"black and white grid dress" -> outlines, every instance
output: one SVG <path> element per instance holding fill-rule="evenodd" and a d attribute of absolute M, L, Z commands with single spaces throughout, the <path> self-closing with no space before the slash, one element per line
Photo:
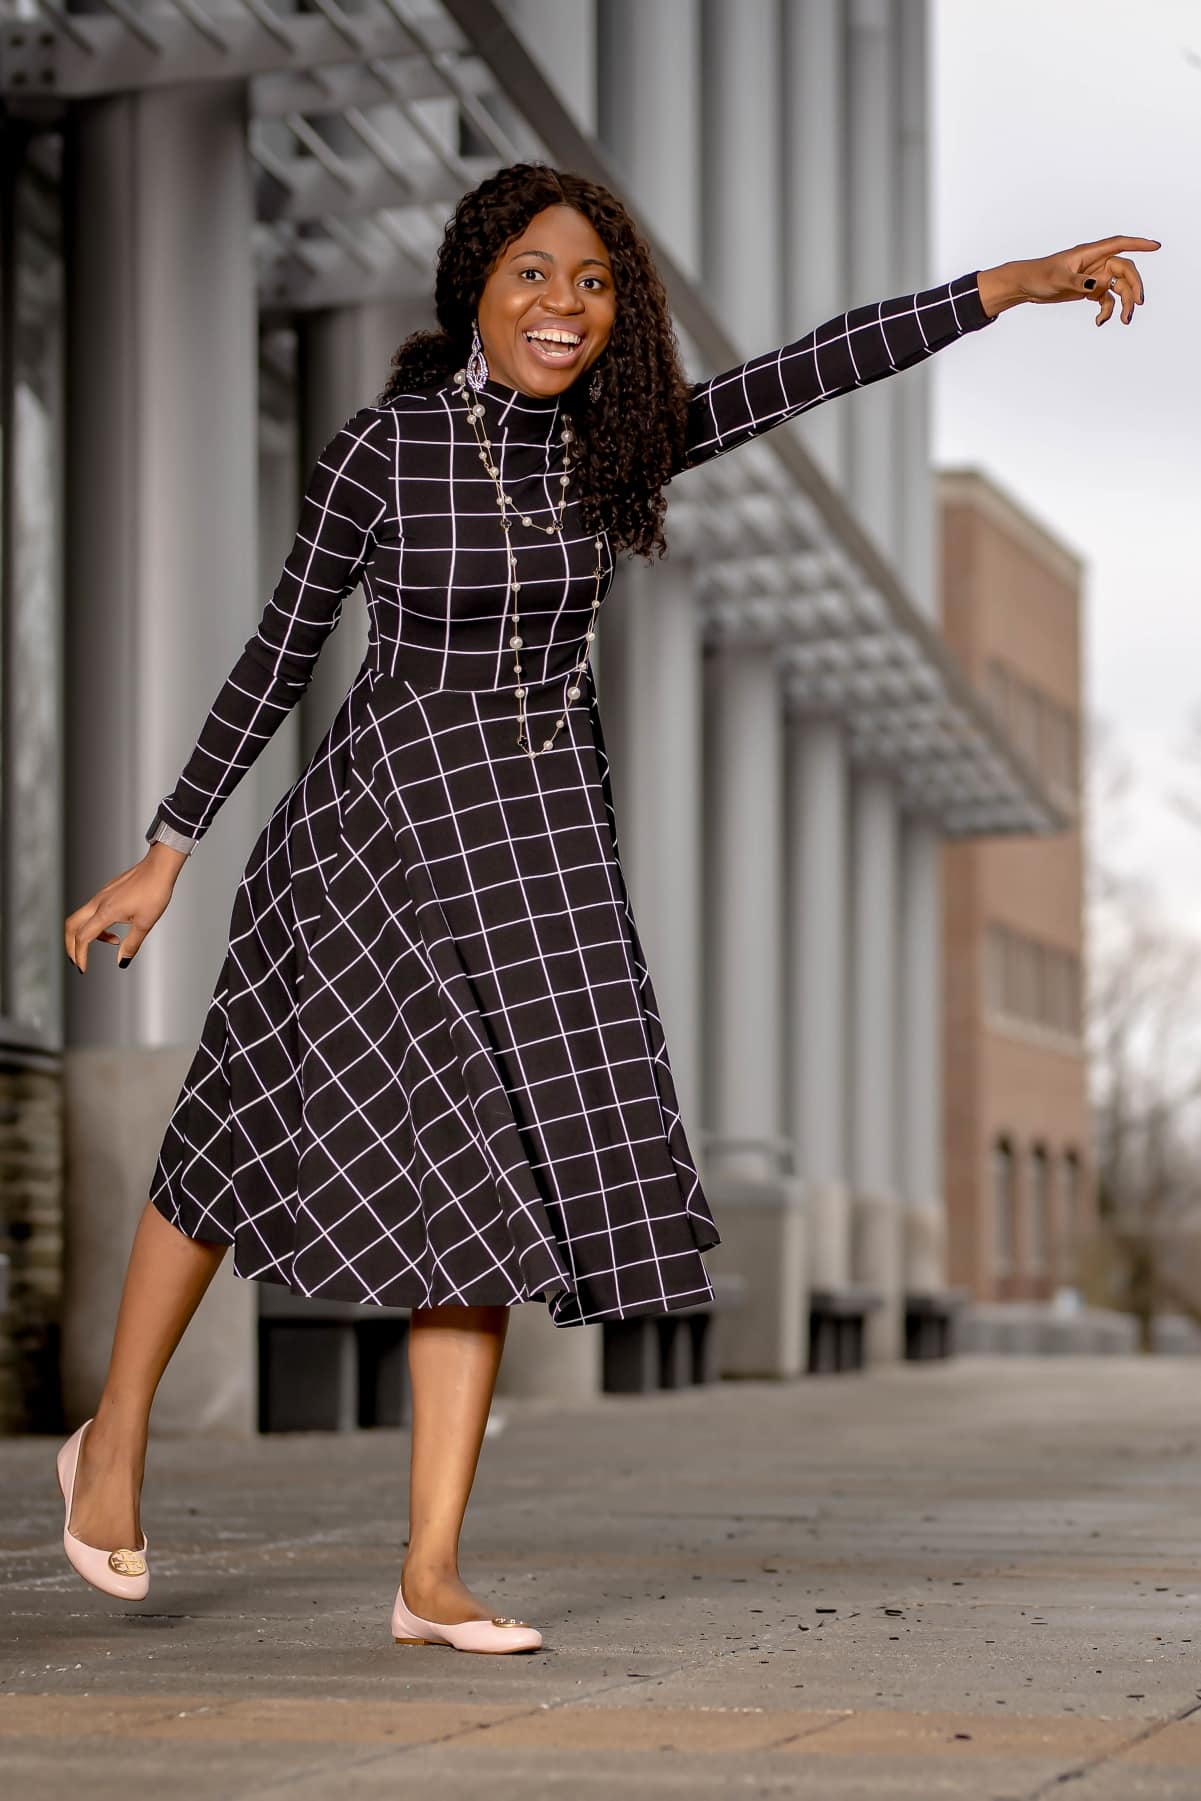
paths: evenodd
<path fill-rule="evenodd" d="M 276 588 L 215 702 L 176 785 L 145 833 L 190 850 L 304 689 L 347 594 L 362 582 L 369 612 L 369 649 L 321 745 L 266 820 L 238 883 L 225 953 L 198 1047 L 168 1122 L 150 1186 L 154 1206 L 188 1236 L 232 1244 L 235 1274 L 284 1284 L 295 1292 L 386 1305 L 509 1304 L 543 1297 L 558 1326 L 690 1307 L 713 1294 L 702 1253 L 720 1242 L 683 1127 L 654 992 L 622 875 L 600 714 L 590 666 L 576 702 L 565 696 L 593 613 L 595 544 L 571 498 L 560 539 L 514 521 L 530 743 L 538 747 L 561 715 L 568 721 L 551 750 L 532 757 L 518 746 L 507 559 L 494 490 L 461 398 L 451 385 L 360 408 L 323 450 L 304 494 L 297 532 Z M 854 308 L 785 347 L 693 387 L 682 469 L 700 464 L 812 406 L 910 366 L 988 322 L 972 272 L 925 291 Z M 488 436 L 518 514 L 548 523 L 561 497 L 560 401 L 530 397 L 489 380 L 482 394 Z M 607 538 L 602 592 L 613 575 Z"/>

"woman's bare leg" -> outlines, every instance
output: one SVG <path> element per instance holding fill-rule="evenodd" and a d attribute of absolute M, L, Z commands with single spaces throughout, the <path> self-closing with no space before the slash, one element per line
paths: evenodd
<path fill-rule="evenodd" d="M 139 1507 L 151 1407 L 160 1378 L 229 1246 L 193 1239 L 175 1227 L 148 1201 L 135 1231 L 122 1290 L 107 1377 L 90 1426 L 84 1437 L 77 1471 L 70 1527 L 87 1544 L 103 1549 L 139 1546 L 141 1538 Z"/>
<path fill-rule="evenodd" d="M 508 1324 L 509 1308 L 504 1306 L 447 1306 L 412 1310 L 408 1352 L 412 1391 L 412 1428 L 408 1549 L 403 1564 L 404 1596 L 410 1607 L 423 1618 L 448 1624 L 490 1616 L 492 1609 L 472 1595 L 458 1574 L 459 1537 L 481 1447 Z"/>

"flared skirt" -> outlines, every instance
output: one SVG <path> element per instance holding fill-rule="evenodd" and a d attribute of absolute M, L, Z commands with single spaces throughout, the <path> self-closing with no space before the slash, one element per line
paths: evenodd
<path fill-rule="evenodd" d="M 602 725 L 590 667 L 552 750 L 531 759 L 518 745 L 511 692 L 424 689 L 364 667 L 306 769 L 276 805 L 252 849 L 235 894 L 226 949 L 196 1052 L 167 1125 L 150 1188 L 155 1207 L 189 1236 L 231 1243 L 236 1275 L 284 1284 L 296 1293 L 404 1307 L 545 1300 L 554 1323 L 563 1326 L 696 1306 L 714 1293 L 701 1252 L 720 1242 L 684 1130 L 656 999 L 622 873 Z M 529 732 L 539 744 L 562 709 L 562 682 L 528 690 Z"/>

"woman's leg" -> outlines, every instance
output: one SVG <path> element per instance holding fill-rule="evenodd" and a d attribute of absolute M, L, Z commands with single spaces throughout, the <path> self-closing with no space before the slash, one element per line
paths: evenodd
<path fill-rule="evenodd" d="M 158 1383 L 227 1249 L 227 1244 L 194 1240 L 175 1227 L 148 1201 L 135 1231 L 119 1306 L 107 1377 L 90 1426 L 84 1437 L 77 1471 L 70 1527 L 86 1543 L 101 1549 L 139 1546 L 141 1539 L 139 1508 L 151 1407 Z"/>
<path fill-rule="evenodd" d="M 492 1610 L 472 1595 L 458 1574 L 459 1537 L 481 1447 L 508 1324 L 508 1306 L 449 1306 L 412 1310 L 408 1351 L 412 1393 L 412 1429 L 408 1549 L 403 1564 L 404 1598 L 415 1613 L 434 1622 L 453 1623 L 489 1616 Z"/>

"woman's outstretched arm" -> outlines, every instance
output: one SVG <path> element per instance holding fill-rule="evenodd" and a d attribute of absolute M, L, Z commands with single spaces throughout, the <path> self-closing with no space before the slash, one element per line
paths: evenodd
<path fill-rule="evenodd" d="M 218 811 L 308 686 L 321 648 L 340 619 L 344 598 L 358 583 L 373 557 L 375 532 L 387 508 L 388 480 L 392 465 L 386 410 L 367 405 L 352 415 L 323 449 L 306 485 L 294 539 L 276 587 L 264 607 L 256 631 L 246 643 L 212 705 L 175 786 L 160 802 L 144 836 L 150 841 L 162 825 L 168 828 L 165 841 L 174 849 L 189 853 L 206 833 Z"/>
<path fill-rule="evenodd" d="M 787 345 L 692 386 L 681 469 L 697 466 L 822 402 L 887 377 L 923 361 L 967 333 L 986 327 L 1009 307 L 1027 302 L 1042 304 L 1091 298 L 1099 303 L 1098 324 L 1106 322 L 1120 299 L 1126 324 L 1143 298 L 1143 283 L 1136 267 L 1121 251 L 1160 248 L 1158 240 L 1117 236 L 1087 243 L 1050 256 L 969 272 L 931 288 L 851 308 Z"/>
<path fill-rule="evenodd" d="M 984 310 L 975 270 L 928 289 L 854 307 L 795 340 L 692 387 L 682 468 L 694 467 L 819 404 L 915 365 L 965 334 L 992 324 L 997 315 Z"/>

